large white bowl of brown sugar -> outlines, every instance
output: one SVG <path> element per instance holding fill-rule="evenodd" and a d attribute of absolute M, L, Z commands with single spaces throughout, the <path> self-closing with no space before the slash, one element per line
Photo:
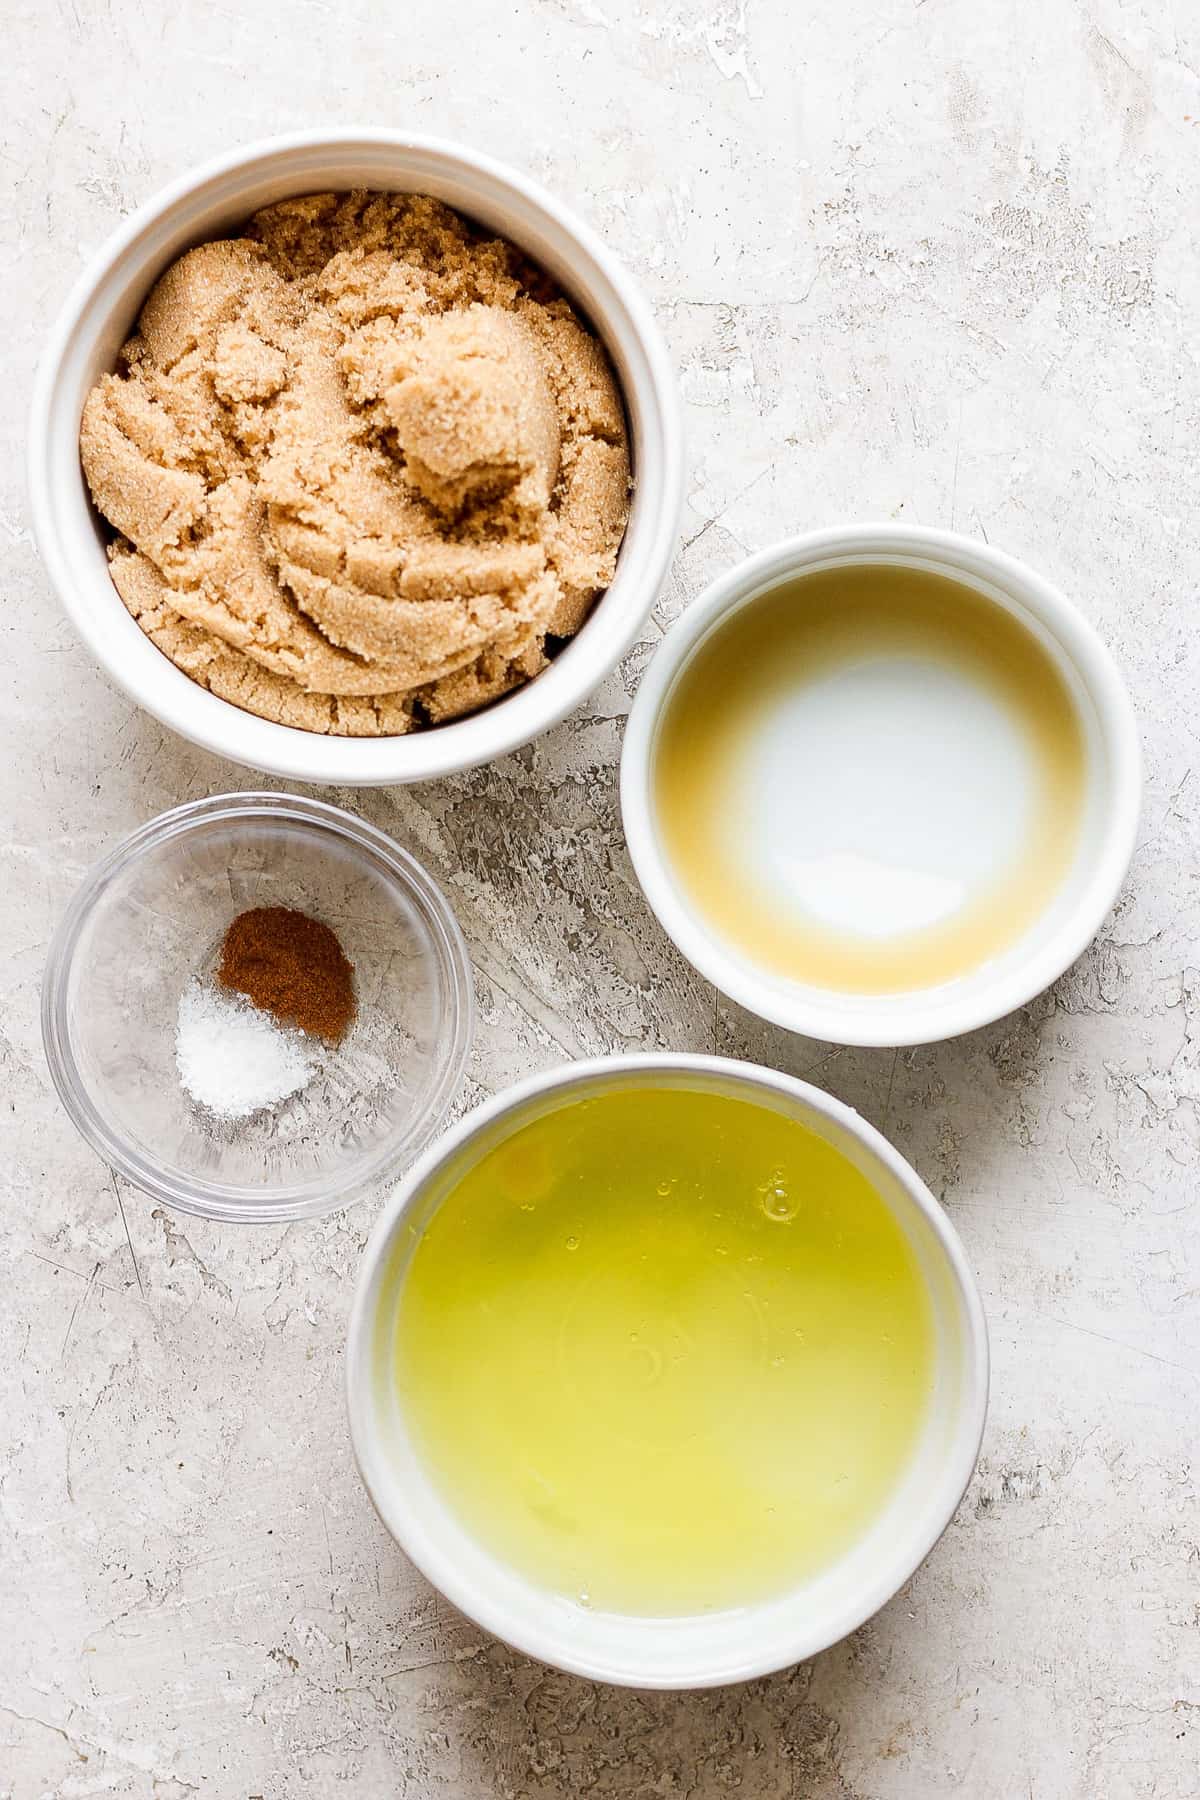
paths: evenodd
<path fill-rule="evenodd" d="M 457 146 L 395 132 L 306 133 L 242 149 L 175 182 L 132 216 L 96 255 L 66 303 L 38 373 L 30 433 L 30 496 L 37 542 L 65 608 L 105 671 L 162 723 L 231 760 L 289 778 L 344 784 L 413 782 L 494 760 L 565 717 L 634 643 L 670 565 L 682 494 L 683 452 L 674 374 L 655 322 L 636 285 L 591 231 L 525 177 Z"/>

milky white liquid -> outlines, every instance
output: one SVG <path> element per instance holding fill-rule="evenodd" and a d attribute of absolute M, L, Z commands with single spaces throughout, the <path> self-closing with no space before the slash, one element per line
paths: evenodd
<path fill-rule="evenodd" d="M 1085 746 L 1078 712 L 1050 653 L 1015 617 L 976 591 L 919 569 L 857 564 L 808 574 L 748 604 L 710 636 L 686 664 L 669 697 L 655 752 L 655 803 L 667 856 L 683 894 L 706 921 L 760 966 L 808 984 L 862 992 L 891 992 L 939 984 L 978 967 L 1016 940 L 1050 902 L 1072 862 L 1085 800 Z"/>

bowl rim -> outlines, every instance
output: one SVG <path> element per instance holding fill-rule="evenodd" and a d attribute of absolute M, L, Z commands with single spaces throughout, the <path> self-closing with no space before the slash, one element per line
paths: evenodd
<path fill-rule="evenodd" d="M 172 730 L 215 754 L 275 777 L 335 785 L 404 784 L 476 767 L 508 754 L 561 721 L 593 691 L 636 642 L 669 571 L 682 512 L 685 478 L 682 413 L 673 364 L 651 307 L 639 284 L 593 229 L 540 184 L 492 156 L 440 136 L 381 127 L 347 126 L 298 131 L 256 140 L 207 160 L 169 181 L 120 222 L 77 274 L 38 361 L 30 407 L 26 466 L 29 507 L 35 542 L 58 600 L 103 673 L 136 704 Z M 304 162 L 388 155 L 424 165 L 427 174 L 473 185 L 483 198 L 503 196 L 564 247 L 563 260 L 586 268 L 589 287 L 603 289 L 603 307 L 593 294 L 583 307 L 616 366 L 615 347 L 634 352 L 616 374 L 627 414 L 641 416 L 650 452 L 637 469 L 624 545 L 633 543 L 637 559 L 621 566 L 577 637 L 570 639 L 543 674 L 478 712 L 430 730 L 362 739 L 311 732 L 253 715 L 198 686 L 147 640 L 163 667 L 136 657 L 138 670 L 127 667 L 131 640 L 116 644 L 114 622 L 129 618 L 111 582 L 78 547 L 74 496 L 61 491 L 55 473 L 66 367 L 79 344 L 91 343 L 110 314 L 113 299 L 102 290 L 160 227 L 238 180 L 248 186 L 297 167 L 297 192 L 321 188 L 322 176 Z M 160 258 L 147 278 L 146 291 L 166 265 Z"/>
<path fill-rule="evenodd" d="M 360 1259 L 346 1341 L 345 1386 L 352 1448 L 360 1477 L 383 1526 L 421 1573 L 465 1615 L 516 1650 L 572 1674 L 618 1686 L 686 1690 L 729 1685 L 789 1667 L 832 1646 L 869 1619 L 910 1579 L 945 1532 L 975 1472 L 986 1419 L 989 1384 L 989 1349 L 986 1319 L 975 1278 L 956 1230 L 926 1184 L 890 1141 L 851 1107 L 801 1079 L 761 1065 L 708 1054 L 658 1051 L 594 1057 L 534 1074 L 501 1091 L 461 1118 L 415 1163 L 384 1203 Z M 550 1609 L 539 1619 L 520 1618 L 460 1576 L 456 1564 L 410 1508 L 402 1485 L 392 1478 L 375 1429 L 371 1392 L 372 1336 L 389 1252 L 405 1220 L 447 1162 L 495 1123 L 534 1099 L 594 1081 L 655 1074 L 712 1076 L 754 1095 L 771 1092 L 839 1126 L 882 1163 L 928 1223 L 949 1271 L 964 1323 L 962 1378 L 952 1430 L 954 1441 L 937 1484 L 925 1495 L 918 1553 L 891 1559 L 823 1629 L 814 1630 L 798 1615 L 795 1635 L 784 1650 L 734 1661 L 716 1659 L 704 1666 L 680 1669 L 622 1666 L 579 1651 L 568 1632 L 549 1623 Z"/>
<path fill-rule="evenodd" d="M 460 927 L 440 887 L 412 855 L 374 825 L 345 810 L 306 796 L 254 790 L 210 796 L 178 805 L 137 827 L 92 866 L 72 897 L 51 938 L 42 984 L 40 1014 L 45 1059 L 61 1104 L 82 1137 L 112 1169 L 157 1202 L 179 1212 L 235 1224 L 275 1223 L 318 1217 L 350 1204 L 394 1178 L 405 1157 L 414 1157 L 435 1133 L 460 1090 L 474 1033 L 475 1003 L 470 959 Z M 93 909 L 114 877 L 149 851 L 205 825 L 241 819 L 290 819 L 332 834 L 382 865 L 416 905 L 434 943 L 444 982 L 448 1015 L 437 1036 L 447 1047 L 424 1109 L 406 1128 L 339 1183 L 324 1175 L 277 1188 L 268 1199 L 256 1198 L 253 1189 L 180 1177 L 136 1151 L 109 1123 L 92 1098 L 72 1046 L 67 1006 L 75 954 Z"/>
<path fill-rule="evenodd" d="M 916 525 L 872 522 L 829 527 L 783 539 L 746 558 L 716 577 L 671 627 L 648 664 L 632 704 L 622 746 L 619 782 L 622 821 L 629 854 L 643 894 L 666 932 L 693 967 L 736 1003 L 778 1027 L 822 1041 L 875 1048 L 900 1047 L 942 1041 L 992 1023 L 1031 1001 L 1069 968 L 1092 941 L 1116 898 L 1134 855 L 1141 807 L 1141 750 L 1132 702 L 1112 655 L 1088 619 L 1057 587 L 1019 559 L 983 541 L 956 532 Z M 1013 598 L 1048 629 L 1092 700 L 1107 763 L 1103 828 L 1078 898 L 1058 929 L 1016 966 L 961 993 L 926 999 L 918 992 L 892 997 L 892 1004 L 843 1011 L 810 989 L 789 992 L 784 980 L 751 970 L 678 897 L 655 824 L 651 778 L 656 731 L 674 678 L 695 647 L 721 617 L 780 581 L 830 559 L 866 563 L 890 557 L 928 560 L 952 580 L 976 577 Z"/>

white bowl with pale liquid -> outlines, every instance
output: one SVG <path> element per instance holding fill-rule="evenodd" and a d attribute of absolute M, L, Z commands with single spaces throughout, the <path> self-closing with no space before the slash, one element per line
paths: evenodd
<path fill-rule="evenodd" d="M 957 1234 L 924 1183 L 891 1145 L 847 1106 L 803 1082 L 771 1070 L 718 1058 L 677 1053 L 599 1058 L 534 1076 L 486 1102 L 452 1128 L 412 1171 L 385 1206 L 363 1255 L 349 1329 L 347 1383 L 351 1435 L 360 1473 L 383 1524 L 426 1577 L 469 1617 L 522 1652 L 589 1679 L 642 1688 L 685 1689 L 739 1682 L 792 1664 L 829 1647 L 872 1615 L 909 1579 L 947 1528 L 975 1467 L 986 1413 L 988 1377 L 987 1331 L 978 1291 Z M 919 1427 L 892 1484 L 845 1546 L 823 1566 L 738 1605 L 725 1595 L 715 1608 L 656 1613 L 630 1605 L 622 1609 L 557 1589 L 499 1551 L 485 1519 L 471 1523 L 469 1480 L 447 1488 L 427 1450 L 416 1401 L 397 1380 L 397 1351 L 408 1289 L 432 1225 L 482 1161 L 558 1109 L 601 1104 L 606 1094 L 680 1092 L 748 1103 L 804 1128 L 868 1183 L 911 1256 L 930 1324 L 929 1380 Z M 519 1386 L 529 1371 L 506 1360 L 508 1343 L 498 1315 L 490 1355 L 501 1376 Z M 779 1428 L 802 1461 L 807 1445 L 798 1419 Z M 863 1334 L 878 1333 L 884 1322 L 870 1313 L 854 1313 Z M 445 1405 L 465 1405 L 451 1363 Z M 456 1346 L 426 1337 L 426 1355 L 439 1361 Z M 479 1467 L 479 1485 L 494 1492 L 495 1470 Z M 547 1395 L 528 1404 L 548 1404 L 556 1371 L 546 1367 Z M 862 1435 L 871 1433 L 869 1405 L 857 1422 Z M 521 1478 L 513 1444 L 511 1483 Z M 754 1379 L 773 1379 L 764 1365 Z"/>
<path fill-rule="evenodd" d="M 626 729 L 621 772 L 623 826 L 638 879 L 661 924 L 696 968 L 738 1004 L 789 1030 L 840 1043 L 896 1047 L 948 1038 L 1003 1017 L 1049 985 L 1085 950 L 1115 899 L 1134 850 L 1142 765 L 1131 703 L 1110 654 L 1084 616 L 1052 585 L 1004 552 L 959 535 L 919 527 L 868 525 L 818 531 L 774 546 L 721 575 L 673 626 L 645 673 Z M 883 595 L 908 583 L 934 621 L 901 617 L 909 639 L 892 641 L 869 604 L 873 579 Z M 762 704 L 748 681 L 745 642 L 757 630 Z M 677 715 L 692 705 L 691 738 L 680 738 Z M 960 598 L 962 615 L 919 589 Z M 805 608 L 825 608 L 810 630 Z"/>

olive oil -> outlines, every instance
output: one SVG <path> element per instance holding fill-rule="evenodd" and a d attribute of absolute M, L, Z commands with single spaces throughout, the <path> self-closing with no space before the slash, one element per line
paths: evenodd
<path fill-rule="evenodd" d="M 981 592 L 918 567 L 853 564 L 809 572 L 746 603 L 700 643 L 668 694 L 654 752 L 653 803 L 667 861 L 682 897 L 706 926 L 762 971 L 814 987 L 867 994 L 927 989 L 959 978 L 1004 954 L 1049 906 L 1070 874 L 1086 806 L 1087 762 L 1084 722 L 1058 663 L 1030 626 Z"/>
<path fill-rule="evenodd" d="M 672 1616 L 741 1605 L 781 1592 L 828 1567 L 877 1517 L 909 1465 L 924 1422 L 932 1382 L 933 1322 L 927 1294 L 909 1241 L 870 1181 L 820 1136 L 769 1108 L 708 1092 L 632 1085 L 559 1105 L 486 1152 L 445 1198 L 419 1239 L 399 1291 L 393 1361 L 403 1413 L 430 1475 L 477 1541 L 533 1581 L 589 1607 Z"/>

